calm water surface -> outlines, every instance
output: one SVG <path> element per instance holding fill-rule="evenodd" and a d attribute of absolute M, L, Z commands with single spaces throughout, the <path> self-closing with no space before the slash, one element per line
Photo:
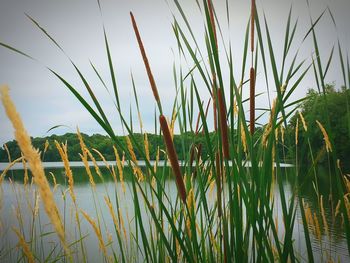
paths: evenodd
<path fill-rule="evenodd" d="M 84 169 L 78 167 L 72 168 L 74 176 L 74 189 L 79 209 L 83 210 L 96 220 L 96 210 L 98 211 L 101 229 L 107 244 L 109 233 L 112 234 L 110 247 L 114 247 L 114 251 L 118 252 L 118 247 L 114 232 L 114 226 L 104 199 L 108 195 L 116 208 L 115 196 L 118 196 L 120 209 L 125 221 L 132 222 L 126 225 L 127 236 L 130 237 L 129 232 L 135 233 L 133 198 L 131 191 L 131 181 L 125 178 L 126 192 L 124 194 L 120 183 L 115 183 L 107 170 L 103 168 L 104 182 L 95 175 L 96 189 L 95 195 L 91 189 L 88 177 Z M 16 262 L 18 258 L 18 250 L 14 249 L 18 241 L 10 227 L 23 225 L 26 235 L 26 240 L 31 240 L 27 234 L 31 232 L 32 218 L 29 207 L 34 207 L 34 191 L 26 191 L 23 185 L 23 170 L 12 170 L 7 173 L 7 178 L 0 187 L 0 242 L 0 262 Z M 317 239 L 311 232 L 313 250 L 316 262 L 327 261 L 326 256 L 327 252 L 335 261 L 350 262 L 347 250 L 347 244 L 340 220 L 335 220 L 331 215 L 336 205 L 328 198 L 335 189 L 330 188 L 331 175 L 320 167 L 317 172 L 319 190 L 324 197 L 324 206 L 329 228 L 329 238 L 323 230 L 321 240 Z M 49 174 L 53 173 L 59 186 L 55 189 L 54 194 L 66 227 L 69 239 L 75 240 L 79 237 L 72 211 L 72 203 L 69 195 L 66 191 L 67 183 L 63 168 L 52 168 L 52 163 L 47 166 L 46 171 L 51 184 L 53 180 Z M 57 238 L 50 227 L 42 206 L 40 206 L 40 211 L 37 223 L 42 225 L 41 232 L 43 242 L 35 242 L 36 246 L 43 246 L 46 255 L 40 255 L 41 259 L 49 256 L 50 251 L 59 250 L 56 246 Z M 98 262 L 101 258 L 101 253 L 95 233 L 85 219 L 82 219 L 82 234 L 85 238 L 89 262 Z M 301 216 L 297 208 L 297 217 L 294 229 L 295 248 L 301 261 L 306 261 L 307 257 Z M 311 178 L 301 177 L 303 182 L 300 186 L 298 194 L 308 203 L 314 213 L 319 209 Z M 283 182 L 286 198 L 290 200 L 296 181 L 291 168 L 287 168 L 281 175 Z M 274 216 L 279 219 L 279 235 L 283 238 L 282 217 L 282 210 L 279 198 L 279 190 L 277 184 L 274 188 L 275 202 Z M 177 194 L 175 181 L 169 176 L 166 182 L 166 190 L 171 203 L 175 202 Z M 148 218 L 145 207 L 141 207 L 141 213 L 145 219 L 144 224 L 148 225 Z M 170 169 L 165 169 L 164 174 L 170 173 Z M 146 182 L 142 185 L 146 190 Z M 62 196 L 66 192 L 64 202 Z M 208 195 L 208 200 L 214 200 Z"/>

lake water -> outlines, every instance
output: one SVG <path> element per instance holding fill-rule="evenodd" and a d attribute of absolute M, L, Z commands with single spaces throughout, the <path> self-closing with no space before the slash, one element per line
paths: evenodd
<path fill-rule="evenodd" d="M 23 170 L 12 170 L 7 173 L 7 178 L 3 182 L 0 188 L 0 262 L 16 262 L 20 259 L 22 254 L 15 249 L 18 239 L 11 230 L 12 226 L 21 226 L 25 231 L 26 241 L 30 240 L 30 233 L 34 231 L 37 236 L 42 236 L 42 241 L 35 243 L 35 251 L 40 251 L 39 259 L 49 257 L 52 251 L 52 258 L 58 252 L 56 235 L 51 233 L 52 229 L 48 224 L 48 220 L 41 205 L 35 229 L 32 229 L 32 216 L 30 208 L 35 206 L 34 185 L 30 191 L 23 186 Z M 131 182 L 126 174 L 125 180 L 126 192 L 123 192 L 121 183 L 115 183 L 111 176 L 106 169 L 102 169 L 104 183 L 95 175 L 96 185 L 96 192 L 92 191 L 86 171 L 77 163 L 71 162 L 74 178 L 74 190 L 77 200 L 78 207 L 95 219 L 99 218 L 104 239 L 110 252 L 113 248 L 118 255 L 118 246 L 114 231 L 114 225 L 104 200 L 104 196 L 109 196 L 116 208 L 115 196 L 118 195 L 120 210 L 126 222 L 132 222 L 124 226 L 129 238 L 135 232 L 133 196 L 131 192 Z M 344 231 L 341 226 L 340 220 L 332 218 L 336 204 L 324 197 L 324 207 L 329 229 L 329 237 L 322 231 L 320 240 L 315 237 L 311 228 L 310 230 L 313 250 L 316 262 L 327 262 L 326 253 L 336 261 L 350 262 L 347 250 L 347 245 Z M 55 198 L 64 221 L 69 240 L 76 240 L 80 237 L 77 232 L 72 203 L 67 188 L 67 182 L 63 168 L 53 168 L 62 165 L 58 163 L 47 163 L 46 168 L 46 173 L 51 184 L 53 183 L 50 173 L 54 174 L 58 185 L 54 191 Z M 82 233 L 87 251 L 89 262 L 98 262 L 102 259 L 96 236 L 91 227 L 84 218 L 80 215 Z M 293 235 L 295 239 L 294 245 L 298 258 L 306 262 L 307 256 L 304 239 L 303 227 L 300 213 L 297 208 L 297 217 Z M 300 185 L 298 194 L 308 203 L 312 211 L 316 211 L 318 207 L 317 198 L 310 180 L 305 179 L 303 185 Z M 323 196 L 328 197 L 334 189 L 330 188 L 330 182 L 331 178 L 325 169 L 319 168 L 317 172 L 319 190 Z M 175 202 L 177 194 L 176 184 L 170 175 L 171 170 L 163 167 L 162 172 L 168 175 L 165 186 L 171 204 Z M 280 236 L 283 237 L 282 220 L 282 210 L 279 198 L 279 190 L 277 184 L 274 188 L 275 202 L 274 216 L 278 219 L 280 226 L 278 230 Z M 282 174 L 286 198 L 289 200 L 292 196 L 292 191 L 296 183 L 295 176 L 291 176 L 289 172 Z M 148 219 L 145 207 L 140 207 L 147 227 Z M 129 257 L 136 261 L 141 261 L 142 255 L 135 253 Z M 133 242 L 127 241 L 131 251 L 137 251 Z M 146 191 L 149 184 L 145 182 L 142 186 Z M 65 193 L 65 201 L 61 196 Z M 208 200 L 214 200 L 208 195 Z M 99 211 L 99 217 L 95 214 Z"/>

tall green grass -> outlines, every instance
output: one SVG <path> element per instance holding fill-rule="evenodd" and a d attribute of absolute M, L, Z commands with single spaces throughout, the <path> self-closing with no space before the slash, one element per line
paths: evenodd
<path fill-rule="evenodd" d="M 298 21 L 293 21 L 292 7 L 286 19 L 284 41 L 272 40 L 268 19 L 252 1 L 251 15 L 247 15 L 247 27 L 244 41 L 242 63 L 233 60 L 232 40 L 225 42 L 214 4 L 210 1 L 196 2 L 204 19 L 205 32 L 203 38 L 196 38 L 189 16 L 178 1 L 174 0 L 175 7 L 172 28 L 178 45 L 179 57 L 194 66 L 188 69 L 181 65 L 174 66 L 174 86 L 177 95 L 172 103 L 172 112 L 167 114 L 161 106 L 166 100 L 160 97 L 151 68 L 152 58 L 148 58 L 142 42 L 142 32 L 137 25 L 137 17 L 130 13 L 132 25 L 158 109 L 155 113 L 155 133 L 162 132 L 165 142 L 167 155 L 172 168 L 178 191 L 178 199 L 173 203 L 167 192 L 165 176 L 160 176 L 149 160 L 147 134 L 143 143 L 138 143 L 134 136 L 132 124 L 122 112 L 108 37 L 104 30 L 105 49 L 112 85 L 113 95 L 117 113 L 130 141 L 127 148 L 117 139 L 109 120 L 88 81 L 74 62 L 70 60 L 83 85 L 88 92 L 90 98 L 85 98 L 75 87 L 53 69 L 49 69 L 75 97 L 114 141 L 117 152 L 125 154 L 125 160 L 130 166 L 121 167 L 120 156 L 116 157 L 118 169 L 105 165 L 113 177 L 120 180 L 124 169 L 132 173 L 131 186 L 135 214 L 132 222 L 126 219 L 125 224 L 135 224 L 136 232 L 127 237 L 123 232 L 123 216 L 118 209 L 123 197 L 116 191 L 114 196 L 106 196 L 106 203 L 111 209 L 111 219 L 99 214 L 101 204 L 94 199 L 97 222 L 85 215 L 100 240 L 104 220 L 114 220 L 117 245 L 101 255 L 104 261 L 189 262 L 297 262 L 305 260 L 314 262 L 311 234 L 326 231 L 326 223 L 319 224 L 324 216 L 322 197 L 317 194 L 320 208 L 314 214 L 298 193 L 298 186 L 302 184 L 304 179 L 298 176 L 300 169 L 296 155 L 295 167 L 287 172 L 296 174 L 298 182 L 290 198 L 285 195 L 281 164 L 287 160 L 278 154 L 279 149 L 300 147 L 292 136 L 283 137 L 283 131 L 288 125 L 288 120 L 303 99 L 291 102 L 290 99 L 306 75 L 314 73 L 316 85 L 321 92 L 325 92 L 325 78 L 333 60 L 334 47 L 326 63 L 321 61 L 322 55 L 318 47 L 317 29 L 318 23 L 328 13 L 334 21 L 332 13 L 327 8 L 315 21 L 310 17 L 310 27 L 305 32 L 304 40 L 312 39 L 315 57 L 308 65 L 307 59 L 299 58 L 298 51 L 291 53 L 295 44 L 295 32 L 299 29 Z M 349 184 L 336 164 L 337 157 L 335 148 L 329 152 L 330 168 L 336 175 L 333 181 L 337 188 L 338 215 L 343 218 L 349 253 L 350 249 L 349 200 L 348 196 Z M 175 122 L 181 134 L 188 132 L 196 122 L 195 134 L 203 133 L 207 155 L 201 156 L 201 145 L 182 145 L 184 168 L 180 169 L 172 141 Z M 260 115 L 255 105 L 255 98 L 260 95 L 254 91 L 258 81 L 265 81 L 267 92 L 276 91 L 276 97 L 271 100 L 270 108 Z M 305 259 L 295 245 L 295 230 L 298 210 L 300 211 L 307 254 Z M 338 42 L 339 59 L 345 86 L 349 87 L 350 78 L 349 61 Z M 83 236 L 80 231 L 79 239 L 71 244 L 80 246 L 76 259 L 86 261 L 86 252 Z M 58 42 L 33 18 L 27 17 L 64 53 Z M 146 169 L 140 169 L 133 152 L 133 146 L 137 149 L 146 165 Z M 205 106 L 201 95 L 203 91 L 199 86 L 204 84 L 212 100 Z M 137 88 L 133 82 L 133 90 L 141 127 L 142 117 L 138 102 Z M 282 222 L 276 220 L 276 198 L 281 202 Z M 274 47 L 282 43 L 283 48 L 282 61 L 277 60 Z M 316 158 L 310 166 L 309 176 L 313 176 L 317 187 L 317 174 L 313 168 L 318 164 Z M 82 160 L 94 159 L 82 142 Z M 323 123 L 324 127 L 332 145 L 332 133 L 329 123 Z M 4 43 L 0 44 L 5 47 L 30 58 L 30 56 Z M 249 86 L 250 99 L 243 98 L 241 91 Z M 263 114 L 268 115 L 268 121 L 265 125 L 258 124 Z M 105 83 L 95 66 L 91 64 L 97 76 L 106 88 Z M 230 3 L 226 1 L 227 21 L 231 21 L 229 15 Z M 241 65 L 239 77 L 234 75 L 234 67 Z M 209 191 L 215 187 L 216 196 L 210 199 Z M 207 116 L 210 106 L 214 117 L 211 121 Z M 273 188 L 277 184 L 279 196 L 273 195 Z M 146 207 L 147 222 L 140 211 Z M 211 135 L 210 126 L 214 126 L 215 137 Z M 77 227 L 83 218 L 77 214 Z M 132 257 L 133 248 L 140 257 Z M 201 42 L 205 44 L 205 50 L 201 50 Z M 224 76 L 224 72 L 229 72 L 227 80 Z M 100 241 L 103 252 L 105 244 Z M 75 207 L 76 213 L 79 214 L 79 208 Z M 145 181 L 148 187 L 142 187 Z M 94 197 L 94 185 L 91 189 Z M 256 133 L 257 128 L 263 133 Z M 250 63 L 249 75 L 247 67 Z M 307 149 L 312 152 L 311 146 Z"/>

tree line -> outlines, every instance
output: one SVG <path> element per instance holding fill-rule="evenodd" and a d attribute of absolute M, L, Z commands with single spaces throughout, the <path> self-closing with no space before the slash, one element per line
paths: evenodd
<path fill-rule="evenodd" d="M 286 143 L 279 142 L 277 145 L 277 153 L 280 157 L 285 159 L 294 160 L 297 153 L 299 161 L 305 163 L 317 162 L 318 163 L 329 161 L 325 146 L 324 136 L 316 121 L 320 122 L 324 127 L 332 143 L 332 149 L 336 154 L 336 158 L 340 160 L 345 166 L 350 166 L 348 160 L 350 153 L 350 90 L 343 88 L 337 91 L 333 85 L 327 85 L 325 92 L 318 92 L 314 90 L 309 90 L 305 99 L 299 107 L 299 111 L 294 114 L 285 129 Z M 78 136 L 74 133 L 65 133 L 67 134 L 32 138 L 33 145 L 42 153 L 42 159 L 45 161 L 60 161 L 60 157 L 54 143 L 55 140 L 62 143 L 67 143 L 68 147 L 69 159 L 72 161 L 80 161 L 79 153 L 81 152 Z M 188 132 L 180 135 L 174 134 L 174 143 L 179 159 L 185 159 L 189 158 L 190 150 L 192 146 L 202 144 L 201 153 L 202 157 L 207 156 L 206 141 L 204 134 L 200 133 Z M 112 139 L 108 136 L 99 134 L 89 135 L 82 133 L 82 136 L 86 145 L 90 149 L 94 148 L 103 154 L 106 160 L 115 160 L 113 145 L 115 145 Z M 147 134 L 149 147 L 150 159 L 156 159 L 157 149 L 165 150 L 165 148 L 162 136 L 155 134 Z M 15 140 L 5 143 L 12 160 L 20 157 L 21 153 L 16 141 Z M 0 148 L 0 162 L 8 162 L 9 158 L 8 154 L 4 146 Z M 140 133 L 134 133 L 133 135 L 138 145 L 144 146 L 144 135 Z M 259 141 L 264 131 L 264 127 L 258 127 L 255 132 L 254 139 Z M 118 136 L 119 143 L 127 150 L 127 145 L 125 136 Z M 142 159 L 142 155 L 139 148 L 133 144 L 134 151 L 137 158 Z M 216 133 L 211 131 L 210 136 L 211 141 L 215 140 Z M 239 139 L 235 135 L 232 142 L 236 144 Z M 160 151 L 159 159 L 164 159 L 163 151 Z M 297 136 L 298 145 L 295 145 L 295 136 Z M 306 131 L 301 118 L 303 118 L 306 125 Z M 124 153 L 117 147 L 119 154 L 121 155 Z M 96 160 L 101 159 L 96 154 Z M 45 152 L 45 143 L 48 146 Z M 299 132 L 294 132 L 297 127 Z"/>

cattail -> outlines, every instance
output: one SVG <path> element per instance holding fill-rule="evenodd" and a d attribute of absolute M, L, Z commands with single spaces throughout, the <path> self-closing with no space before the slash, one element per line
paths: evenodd
<path fill-rule="evenodd" d="M 251 21 L 250 28 L 251 44 L 251 51 L 253 54 L 254 50 L 254 31 L 255 15 L 255 0 L 252 0 L 251 3 Z"/>
<path fill-rule="evenodd" d="M 161 107 L 160 100 L 157 87 L 151 70 L 146 53 L 144 47 L 138 28 L 134 17 L 132 12 L 130 12 L 130 14 L 134 31 L 136 36 L 137 40 L 140 50 L 144 63 L 147 73 L 148 77 L 151 87 L 154 97 L 159 107 L 161 113 Z"/>
<path fill-rule="evenodd" d="M 27 259 L 29 263 L 34 263 L 35 261 L 35 259 L 30 249 L 23 236 L 20 232 L 20 231 L 15 228 L 12 228 L 15 233 L 19 239 L 19 244 L 22 248 L 23 252 Z"/>
<path fill-rule="evenodd" d="M 251 67 L 250 70 L 250 131 L 251 135 L 253 135 L 255 130 L 255 71 L 253 67 Z"/>
<path fill-rule="evenodd" d="M 96 223 L 85 211 L 81 211 L 81 212 L 85 218 L 89 223 L 92 227 L 99 241 L 99 244 L 100 248 L 105 256 L 107 257 L 107 253 L 106 246 L 105 246 L 101 232 Z"/>
<path fill-rule="evenodd" d="M 218 94 L 219 112 L 220 124 L 221 132 L 222 144 L 223 150 L 223 154 L 225 159 L 229 159 L 230 158 L 229 153 L 228 131 L 228 130 L 226 118 L 226 111 L 223 94 L 222 93 L 222 89 L 220 88 L 218 88 Z"/>
<path fill-rule="evenodd" d="M 326 151 L 328 152 L 332 152 L 332 147 L 327 133 L 325 129 L 321 123 L 317 120 L 316 121 L 316 122 L 318 125 L 323 135 L 326 146 Z"/>
<path fill-rule="evenodd" d="M 15 137 L 20 148 L 28 162 L 33 175 L 34 181 L 38 187 L 44 206 L 46 212 L 67 253 L 70 254 L 68 249 L 65 243 L 65 237 L 64 230 L 57 206 L 54 200 L 53 193 L 52 193 L 43 168 L 42 165 L 39 152 L 33 148 L 30 138 L 24 127 L 23 123 L 8 93 L 8 88 L 1 88 L 1 96 L 2 102 L 4 106 L 8 117 L 12 123 L 15 130 Z"/>
<path fill-rule="evenodd" d="M 115 146 L 113 146 L 114 151 L 116 159 L 117 168 L 118 168 L 119 177 L 122 187 L 123 192 L 125 195 L 126 190 L 124 182 L 123 174 L 123 170 L 122 163 L 120 159 L 119 154 Z"/>
<path fill-rule="evenodd" d="M 186 192 L 185 187 L 180 168 L 177 155 L 174 146 L 167 121 L 164 115 L 160 115 L 159 119 L 162 132 L 163 132 L 163 137 L 167 150 L 171 165 L 174 173 L 179 195 L 183 202 L 184 203 L 186 203 Z"/>

